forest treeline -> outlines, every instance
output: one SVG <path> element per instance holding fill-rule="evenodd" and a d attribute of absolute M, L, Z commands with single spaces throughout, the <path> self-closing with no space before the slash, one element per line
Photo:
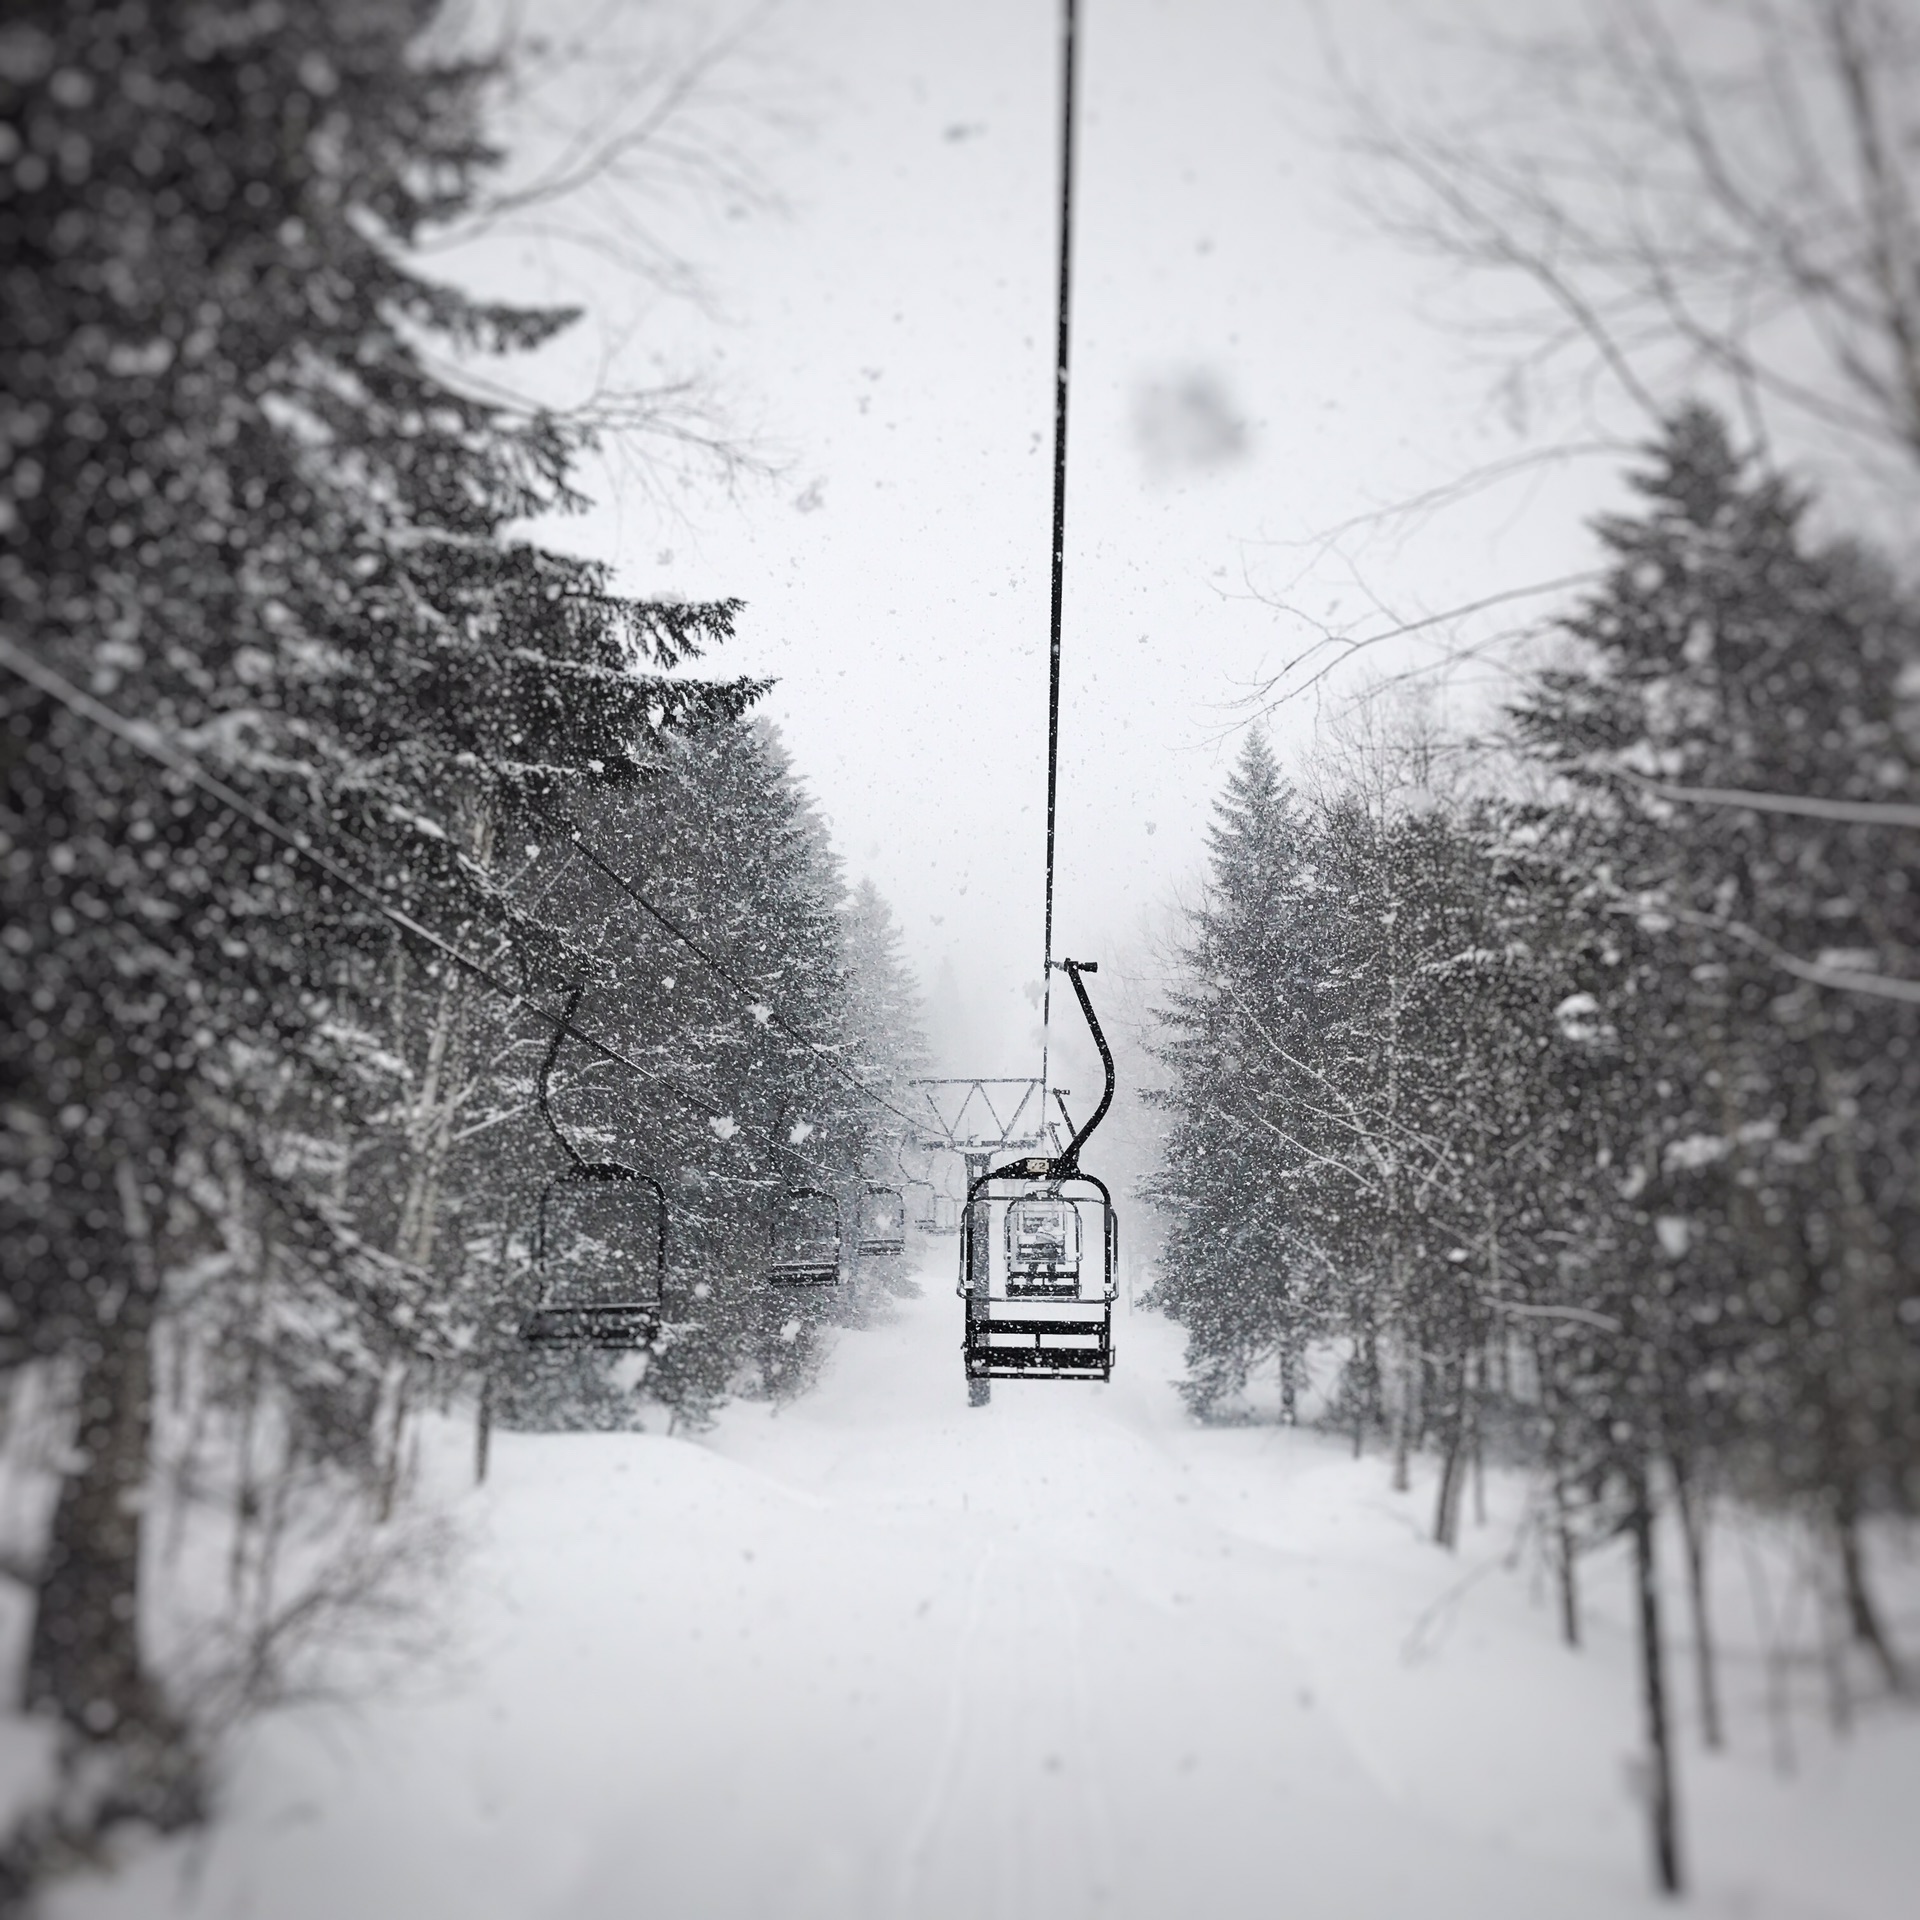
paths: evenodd
<path fill-rule="evenodd" d="M 1805 1523 L 1858 1654 L 1893 1689 L 1909 1680 L 1871 1574 L 1865 1523 L 1920 1510 L 1920 812 L 1920 608 L 1870 550 L 1814 533 L 1805 494 L 1742 456 L 1716 414 L 1693 407 L 1674 415 L 1631 473 L 1632 506 L 1597 522 L 1604 567 L 1510 705 L 1504 758 L 1462 779 L 1433 728 L 1381 729 L 1303 790 L 1284 781 L 1263 736 L 1251 735 L 1216 811 L 1207 888 L 1188 920 L 1158 1034 L 1168 1135 L 1149 1193 L 1169 1224 L 1157 1299 L 1187 1329 L 1188 1399 L 1202 1412 L 1230 1407 L 1256 1369 L 1274 1368 L 1284 1413 L 1297 1407 L 1309 1353 L 1338 1365 L 1327 1418 L 1388 1448 L 1401 1487 L 1416 1448 L 1437 1455 L 1430 1532 L 1452 1546 L 1470 1471 L 1487 1452 L 1534 1467 L 1567 1639 L 1579 1640 L 1581 1550 L 1627 1533 L 1637 1548 L 1657 1835 L 1674 1866 L 1652 1522 L 1671 1510 L 1684 1542 L 1700 1708 L 1710 1744 L 1720 1737 L 1705 1529 L 1727 1501 Z"/>
<path fill-rule="evenodd" d="M 405 1492 L 420 1412 L 497 1375 L 499 1418 L 628 1419 L 634 1386 L 696 1423 L 727 1393 L 803 1384 L 820 1316 L 767 1303 L 768 1207 L 794 1185 L 855 1199 L 895 1150 L 853 1081 L 883 1087 L 914 1065 L 915 1002 L 884 902 L 853 893 L 748 679 L 701 677 L 698 662 L 733 633 L 738 603 L 651 604 L 620 596 L 606 570 L 515 531 L 579 503 L 572 475 L 592 428 L 508 403 L 461 367 L 549 340 L 570 315 L 476 300 L 418 271 L 416 243 L 472 206 L 495 161 L 484 127 L 491 68 L 422 50 L 430 0 L 363 6 L 27 0 L 0 26 L 0 439 L 0 1001 L 0 1231 L 7 1255 L 0 1358 L 9 1487 L 5 1574 L 29 1596 L 24 1703 L 57 1731 L 64 1789 L 15 1835 L 11 1884 L 125 1815 L 175 1823 L 200 1811 L 212 1724 L 289 1683 L 297 1646 L 373 1596 L 407 1551 L 390 1518 Z M 537 1194 L 573 1155 L 628 1163 L 665 1189 L 671 1245 L 666 1324 L 652 1350 L 620 1363 L 518 1356 Z"/>

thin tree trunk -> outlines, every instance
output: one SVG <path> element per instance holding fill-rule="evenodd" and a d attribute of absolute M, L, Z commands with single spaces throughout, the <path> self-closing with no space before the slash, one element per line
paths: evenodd
<path fill-rule="evenodd" d="M 1380 1371 L 1377 1339 L 1369 1315 L 1356 1348 L 1356 1361 L 1359 1371 L 1354 1407 L 1353 1457 L 1357 1460 L 1362 1456 L 1368 1425 L 1378 1423 L 1380 1408 Z"/>
<path fill-rule="evenodd" d="M 1392 1483 L 1393 1491 L 1405 1492 L 1410 1489 L 1410 1460 L 1420 1381 L 1416 1363 L 1405 1338 L 1401 1340 L 1400 1389 L 1396 1408 Z"/>
<path fill-rule="evenodd" d="M 1470 1430 L 1472 1385 L 1470 1373 L 1471 1333 L 1446 1368 L 1453 1384 L 1447 1412 L 1444 1459 L 1436 1502 L 1434 1540 L 1450 1550 L 1457 1549 L 1460 1512 L 1473 1436 Z"/>
<path fill-rule="evenodd" d="M 1674 1479 L 1685 1552 L 1699 1710 L 1704 1744 L 1709 1750 L 1720 1751 L 1725 1744 L 1717 1675 L 1717 1657 L 1708 1591 L 1708 1537 L 1710 1513 L 1708 1497 L 1695 1486 L 1691 1473 L 1675 1462 Z"/>
<path fill-rule="evenodd" d="M 393 1517 L 399 1488 L 413 1373 L 412 1365 L 402 1365 L 393 1393 L 391 1421 L 384 1456 L 379 1465 L 380 1479 L 376 1511 L 378 1520 L 382 1525 Z"/>
<path fill-rule="evenodd" d="M 212 1408 L 212 1396 L 202 1389 L 193 1395 L 193 1408 L 187 1430 L 168 1476 L 170 1501 L 161 1561 L 170 1573 L 176 1566 L 183 1546 L 187 1520 L 198 1485 L 198 1462 Z M 185 1374 L 191 1365 L 191 1353 L 182 1340 L 175 1360 L 176 1378 Z"/>
<path fill-rule="evenodd" d="M 1479 1386 L 1486 1364 L 1484 1358 L 1477 1354 L 1475 1375 L 1468 1404 L 1468 1419 L 1469 1425 L 1468 1452 L 1471 1471 L 1475 1525 L 1484 1528 L 1488 1520 L 1487 1506 L 1484 1438 Z"/>
<path fill-rule="evenodd" d="M 1563 1643 L 1577 1651 L 1582 1643 L 1575 1542 L 1570 1521 L 1564 1473 L 1556 1467 L 1554 1477 L 1556 1547 L 1555 1555 Z"/>
<path fill-rule="evenodd" d="M 1845 1606 L 1844 1593 L 1835 1590 L 1840 1584 L 1837 1568 L 1821 1564 L 1820 1543 L 1816 1540 L 1814 1547 L 1813 1586 L 1815 1591 L 1820 1662 L 1826 1686 L 1830 1726 L 1836 1738 L 1846 1739 L 1852 1731 L 1853 1707 L 1847 1672 Z"/>
<path fill-rule="evenodd" d="M 1886 1632 L 1868 1584 L 1859 1535 L 1857 1504 L 1850 1491 L 1843 1494 L 1836 1507 L 1834 1531 L 1843 1595 L 1849 1626 L 1856 1641 L 1868 1649 L 1891 1691 L 1898 1693 L 1906 1691 L 1908 1679 Z"/>
<path fill-rule="evenodd" d="M 227 1571 L 231 1604 L 239 1606 L 249 1531 L 258 1512 L 258 1493 L 254 1469 L 254 1445 L 261 1393 L 267 1297 L 271 1282 L 273 1242 L 263 1235 L 259 1255 L 259 1277 L 247 1334 L 248 1346 L 236 1449 L 236 1475 L 234 1530 Z"/>
<path fill-rule="evenodd" d="M 477 1414 L 475 1444 L 475 1485 L 485 1484 L 488 1472 L 492 1418 L 493 1372 L 490 1366 L 482 1375 Z"/>
<path fill-rule="evenodd" d="M 1631 1478 L 1631 1510 L 1628 1525 L 1633 1541 L 1640 1673 L 1648 1766 L 1646 1791 L 1657 1886 L 1664 1894 L 1677 1895 L 1684 1889 L 1679 1846 L 1676 1786 L 1661 1635 L 1653 1513 L 1645 1463 L 1635 1463 Z"/>
<path fill-rule="evenodd" d="M 1547 1387 L 1548 1371 L 1537 1340 L 1532 1349 L 1533 1366 L 1547 1420 L 1546 1459 L 1552 1493 L 1555 1568 L 1559 1593 L 1562 1643 L 1577 1651 L 1582 1642 L 1575 1545 L 1565 1459 L 1563 1426 L 1559 1406 Z"/>
<path fill-rule="evenodd" d="M 1441 1470 L 1437 1487 L 1432 1536 L 1436 1543 L 1451 1550 L 1457 1547 L 1459 1497 L 1463 1465 L 1464 1421 L 1458 1361 L 1449 1368 L 1455 1381 L 1446 1424 Z"/>
<path fill-rule="evenodd" d="M 439 1222 L 439 1202 L 456 1112 L 464 1089 L 460 1083 L 464 1049 L 461 1044 L 466 998 L 463 980 L 451 976 L 442 982 L 429 1028 L 427 1050 L 420 1091 L 408 1129 L 411 1162 L 395 1238 L 395 1253 L 407 1263 L 424 1268 L 432 1258 Z"/>

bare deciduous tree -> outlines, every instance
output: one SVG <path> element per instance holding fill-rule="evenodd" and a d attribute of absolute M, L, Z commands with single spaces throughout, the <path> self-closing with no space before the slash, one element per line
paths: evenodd
<path fill-rule="evenodd" d="M 1563 380 L 1590 406 L 1608 386 L 1650 420 L 1701 392 L 1726 402 L 1758 445 L 1865 466 L 1899 512 L 1911 511 L 1920 474 L 1920 111 L 1920 18 L 1890 0 L 1740 0 L 1722 7 L 1682 7 L 1673 0 L 1592 0 L 1575 32 L 1492 42 L 1498 99 L 1476 98 L 1445 120 L 1408 118 L 1349 85 L 1365 146 L 1381 164 L 1376 210 L 1389 230 L 1423 251 L 1497 277 L 1524 298 L 1487 328 L 1504 357 L 1506 393 L 1523 418 Z"/>

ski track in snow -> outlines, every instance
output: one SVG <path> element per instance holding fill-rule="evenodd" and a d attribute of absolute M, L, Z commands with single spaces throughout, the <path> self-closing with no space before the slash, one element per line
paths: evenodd
<path fill-rule="evenodd" d="M 1194 1427 L 1176 1398 L 1179 1332 L 1146 1315 L 1123 1319 L 1113 1383 L 996 1382 L 990 1408 L 966 1407 L 957 1303 L 931 1260 L 922 1293 L 871 1328 L 842 1332 L 816 1392 L 783 1409 L 738 1405 L 699 1443 L 640 1435 L 496 1435 L 492 1483 L 476 1493 L 458 1487 L 471 1435 L 451 1421 L 432 1438 L 443 1494 L 473 1535 L 449 1595 L 443 1654 L 352 1706 L 281 1711 L 257 1724 L 235 1753 L 220 1823 L 200 1841 L 135 1847 L 114 1876 L 66 1884 L 49 1903 L 52 1920 L 734 1920 L 1050 1920 L 1272 1911 L 1296 1920 L 1587 1920 L 1674 1911 L 1650 1895 L 1624 1768 L 1635 1732 L 1623 1593 L 1613 1614 L 1597 1580 L 1588 1654 L 1565 1653 L 1521 1572 L 1470 1577 L 1510 1540 L 1513 1502 L 1454 1559 L 1418 1539 L 1422 1506 L 1386 1492 L 1385 1467 L 1315 1433 Z M 1892 1920 L 1920 1869 L 1912 1819 L 1920 1734 L 1889 1720 L 1830 1751 L 1808 1730 L 1806 1778 L 1775 1782 L 1747 1726 L 1744 1757 L 1708 1766 L 1690 1751 L 1683 1780 L 1698 1887 L 1691 1911 L 1756 1920 Z M 1414 1624 L 1457 1588 L 1437 1642 L 1408 1657 Z"/>

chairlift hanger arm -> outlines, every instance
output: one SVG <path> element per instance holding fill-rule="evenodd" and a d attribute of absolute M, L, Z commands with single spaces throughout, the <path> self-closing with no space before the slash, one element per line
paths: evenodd
<path fill-rule="evenodd" d="M 537 1101 L 542 1118 L 567 1155 L 576 1171 L 585 1172 L 588 1163 L 558 1122 L 551 1105 L 550 1076 L 556 1062 L 562 1038 L 572 1026 L 585 990 L 584 978 L 576 978 L 570 989 L 567 1004 L 559 1022 L 554 1025 L 536 1080 Z"/>
<path fill-rule="evenodd" d="M 1083 974 L 1097 972 L 1099 964 L 1064 958 L 1055 964 L 1068 974 L 1099 1052 L 1105 1076 L 1105 1084 L 1100 1102 L 1085 1125 L 1077 1131 L 1055 1164 L 1066 1172 L 1077 1172 L 1079 1151 L 1105 1117 L 1112 1103 L 1116 1087 L 1116 1071 L 1114 1059 L 1083 981 Z"/>

